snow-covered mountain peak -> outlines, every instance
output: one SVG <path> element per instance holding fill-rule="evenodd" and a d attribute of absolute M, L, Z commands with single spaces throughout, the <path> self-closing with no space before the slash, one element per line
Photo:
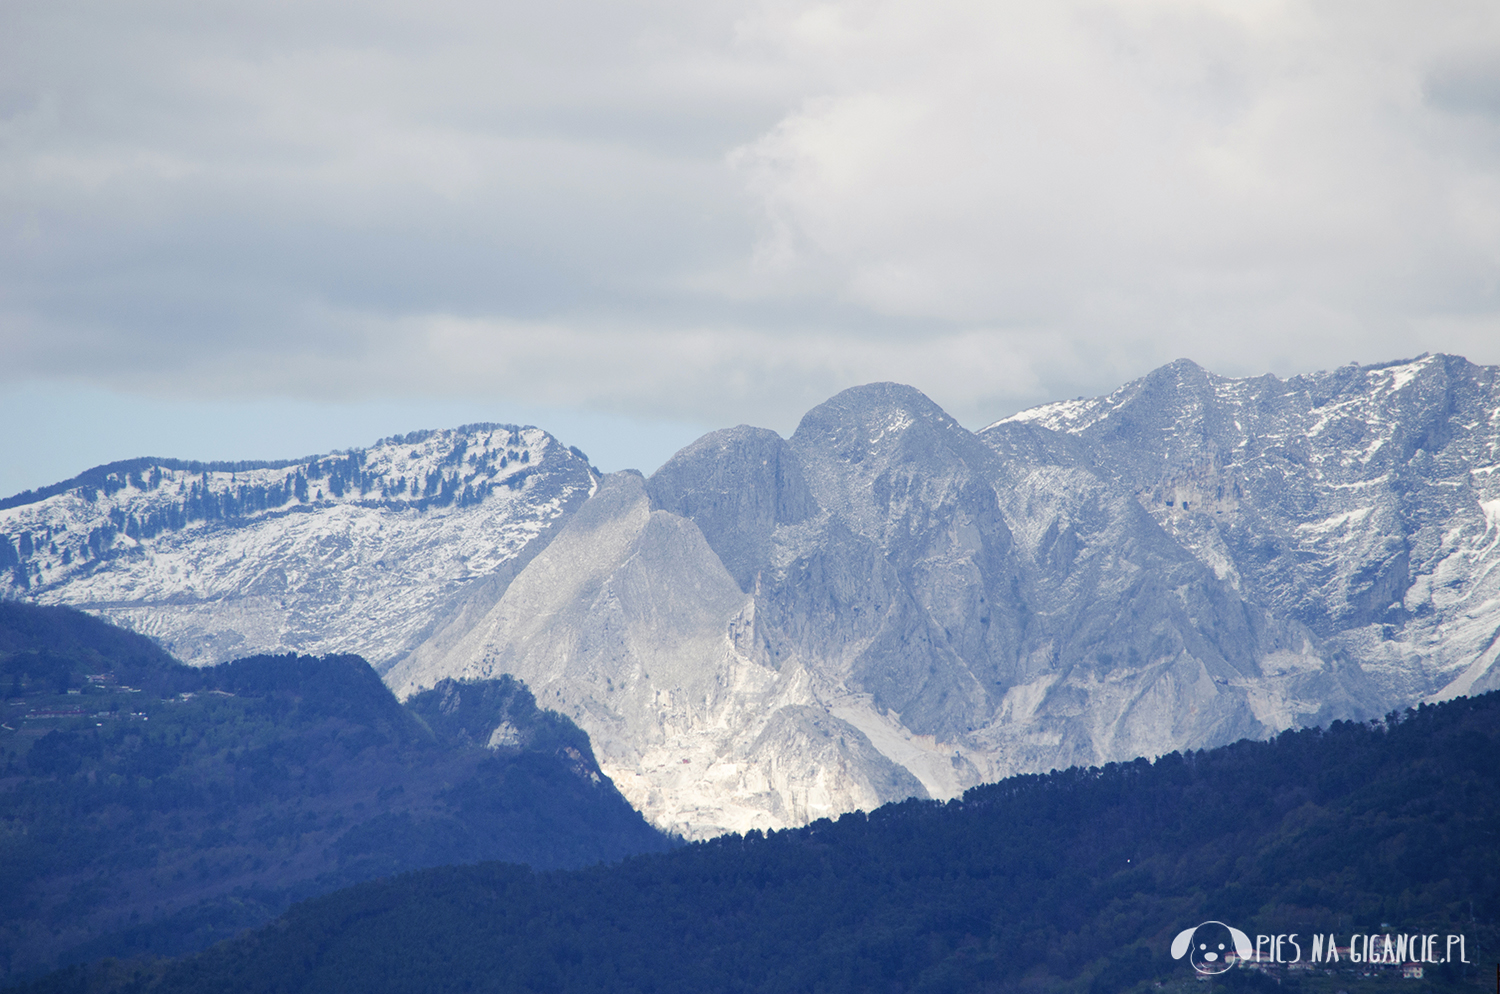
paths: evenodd
<path fill-rule="evenodd" d="M 605 770 L 656 823 L 693 835 L 785 825 L 918 793 L 943 798 L 996 776 L 1215 745 L 1303 724 L 1379 714 L 1423 699 L 1500 685 L 1500 370 L 1444 355 L 1281 378 L 1224 378 L 1180 360 L 1101 397 L 1038 407 L 971 434 L 913 387 L 879 383 L 846 391 L 809 412 L 790 439 L 748 425 L 712 433 L 682 450 L 648 480 L 628 471 L 599 482 L 583 457 L 539 430 L 487 425 L 389 438 L 366 449 L 283 463 L 201 465 L 149 459 L 114 465 L 0 505 L 0 558 L 10 596 L 80 605 L 157 636 L 174 652 L 201 662 L 257 651 L 360 651 L 405 691 L 453 676 L 514 674 L 588 730 Z"/>
<path fill-rule="evenodd" d="M 149 457 L 102 466 L 42 491 L 18 495 L 0 505 L 0 595 L 85 607 L 156 637 L 184 660 L 209 663 L 252 652 L 279 650 L 359 651 L 378 664 L 399 658 L 431 623 L 425 614 L 472 579 L 490 576 L 544 533 L 550 523 L 592 491 L 595 477 L 584 458 L 536 427 L 478 424 L 387 438 L 368 447 L 290 461 L 205 464 Z M 332 632 L 339 617 L 351 621 L 344 631 Z"/>
<path fill-rule="evenodd" d="M 1167 366 L 1104 397 L 1026 411 L 984 430 L 997 443 L 1024 424 L 1066 433 L 1084 444 L 1086 463 L 1129 490 L 1171 535 L 1258 601 L 1332 639 L 1402 694 L 1437 692 L 1471 666 L 1489 672 L 1500 622 L 1500 595 L 1485 509 L 1500 493 L 1494 469 L 1500 447 L 1500 370 L 1441 353 L 1370 366 L 1353 365 L 1289 378 L 1225 378 Z"/>

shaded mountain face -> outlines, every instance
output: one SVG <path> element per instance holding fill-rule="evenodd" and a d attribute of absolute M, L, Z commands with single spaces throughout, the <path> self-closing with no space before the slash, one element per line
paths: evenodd
<path fill-rule="evenodd" d="M 436 619 L 452 614 L 471 596 L 491 597 L 550 537 L 553 525 L 592 493 L 595 477 L 585 458 L 537 428 L 472 424 L 456 430 L 417 432 L 363 449 L 291 462 L 218 464 L 142 459 L 100 467 L 67 482 L 0 502 L 0 596 L 82 608 L 148 635 L 186 663 L 209 664 L 260 652 L 359 653 L 383 670 L 429 636 Z"/>
<path fill-rule="evenodd" d="M 769 557 L 777 526 L 800 524 L 817 513 L 817 505 L 803 477 L 800 462 L 780 436 L 770 430 L 743 426 L 706 435 L 674 456 L 645 483 L 653 507 L 693 520 L 742 591 L 752 592 L 759 571 Z"/>
<path fill-rule="evenodd" d="M 943 798 L 1008 774 L 1152 756 L 1404 707 L 1426 696 L 1487 688 L 1495 681 L 1500 573 L 1490 569 L 1500 534 L 1495 371 L 1450 356 L 1294 378 L 1224 379 L 1180 361 L 1102 398 L 1046 406 L 970 433 L 914 388 L 878 383 L 848 390 L 809 412 L 789 440 L 747 425 L 705 435 L 647 479 L 629 471 L 598 480 L 545 437 L 531 464 L 552 469 L 513 492 L 551 502 L 494 504 L 471 519 L 427 506 L 378 511 L 389 575 L 351 563 L 326 588 L 296 587 L 278 610 L 306 620 L 305 632 L 381 658 L 387 684 L 405 697 L 452 677 L 515 676 L 590 734 L 602 768 L 654 823 L 692 837 L 790 825 L 911 795 Z M 184 559 L 124 555 L 73 580 L 29 580 L 38 599 L 79 599 L 89 583 L 158 585 L 163 564 L 200 576 Z M 249 603 L 232 580 L 280 568 L 274 543 L 218 567 L 225 605 Z M 531 524 L 510 545 L 476 543 L 527 507 Z M 138 599 L 138 614 L 104 606 L 149 631 L 156 616 Z M 353 513 L 331 503 L 303 513 L 319 523 Z M 227 542 L 228 524 L 203 528 L 201 541 Z M 33 558 L 43 535 L 41 519 L 29 525 Z M 460 571 L 448 545 L 467 542 Z"/>
<path fill-rule="evenodd" d="M 0 602 L 0 669 L 8 689 L 0 748 L 0 980 L 11 981 L 41 968 L 106 956 L 174 954 L 198 949 L 272 917 L 293 901 L 378 876 L 442 864 L 494 858 L 551 868 L 587 865 L 669 845 L 626 802 L 598 769 L 585 734 L 565 718 L 538 709 L 531 694 L 512 678 L 460 684 L 450 680 L 401 704 L 359 656 L 258 656 L 209 667 L 188 667 L 169 658 L 147 639 L 70 609 Z"/>

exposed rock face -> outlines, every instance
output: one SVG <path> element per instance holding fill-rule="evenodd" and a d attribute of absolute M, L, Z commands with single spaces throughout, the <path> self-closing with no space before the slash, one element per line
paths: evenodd
<path fill-rule="evenodd" d="M 105 466 L 37 494 L 24 494 L 0 504 L 0 595 L 77 606 L 154 637 L 179 659 L 201 665 L 267 652 L 360 653 L 381 669 L 400 659 L 475 594 L 494 600 L 507 581 L 550 537 L 553 525 L 588 498 L 596 480 L 585 459 L 537 428 L 475 424 L 452 431 L 418 432 L 364 449 L 293 462 L 218 464 L 142 459 Z"/>
<path fill-rule="evenodd" d="M 711 433 L 681 451 L 647 481 L 646 488 L 655 507 L 693 520 L 731 575 L 746 593 L 753 589 L 758 569 L 768 560 L 777 526 L 798 524 L 816 515 L 818 507 L 802 476 L 801 465 L 784 440 L 771 430 L 743 426 Z"/>
<path fill-rule="evenodd" d="M 1427 695 L 1450 696 L 1500 687 L 1495 659 L 1500 650 L 1500 573 L 1495 549 L 1500 542 L 1500 370 L 1440 355 L 1380 366 L 1349 367 L 1282 381 L 1270 376 L 1238 380 L 1215 376 L 1182 359 L 1103 398 L 1036 408 L 985 430 L 982 437 L 1001 447 L 1019 424 L 1042 426 L 1075 437 L 1100 476 L 1133 493 L 1167 534 L 1249 599 L 1304 625 L 1363 666 L 1391 707 Z"/>
<path fill-rule="evenodd" d="M 810 709 L 809 674 L 799 665 L 777 666 L 758 631 L 754 599 L 740 588 L 691 519 L 653 508 L 639 473 L 612 474 L 482 618 L 463 618 L 392 670 L 386 677 L 399 694 L 408 694 L 448 676 L 481 678 L 510 672 L 532 688 L 541 704 L 571 716 L 588 731 L 601 766 L 631 802 L 655 823 L 694 836 L 791 824 L 922 793 L 921 783 L 874 748 L 860 731 L 819 708 Z"/>
<path fill-rule="evenodd" d="M 603 768 L 653 821 L 689 835 L 781 825 L 910 794 L 945 797 L 1010 772 L 1113 760 L 1264 735 L 1287 726 L 1374 710 L 1379 703 L 1358 665 L 1323 646 L 1311 630 L 1248 601 L 1168 535 L 1131 494 L 1088 468 L 1084 446 L 1033 425 L 1013 428 L 1014 446 L 988 446 L 912 388 L 878 383 L 844 392 L 808 414 L 790 440 L 745 427 L 714 433 L 685 449 L 646 482 L 628 473 L 611 477 L 480 621 L 464 618 L 388 675 L 402 694 L 450 675 L 516 674 L 591 733 Z"/>
<path fill-rule="evenodd" d="M 144 543 L 71 575 L 37 557 L 77 503 L 1 520 L 28 580 L 11 593 L 83 604 L 186 643 L 193 612 L 261 649 L 286 646 L 357 651 L 388 662 L 387 682 L 404 695 L 451 677 L 514 675 L 590 734 L 601 768 L 655 824 L 691 836 L 786 825 L 911 795 L 946 797 L 998 776 L 1214 745 L 1500 685 L 1500 480 L 1500 396 L 1495 372 L 1448 356 L 1292 378 L 1224 379 L 1179 361 L 1103 398 L 1043 406 L 972 434 L 913 388 L 879 383 L 846 391 L 810 412 L 790 439 L 745 426 L 705 435 L 646 480 L 630 472 L 595 480 L 585 465 L 538 432 L 525 485 L 451 510 L 309 502 L 308 512 L 268 514 L 263 534 L 217 524 L 180 529 L 171 559 Z M 399 549 L 397 580 L 387 579 L 372 552 L 343 551 L 310 583 L 314 549 Z M 285 617 L 260 607 L 258 582 L 284 575 L 275 600 Z M 313 521 L 295 542 L 276 521 Z M 347 625 L 379 607 L 391 623 Z M 195 596 L 181 608 L 156 590 Z"/>

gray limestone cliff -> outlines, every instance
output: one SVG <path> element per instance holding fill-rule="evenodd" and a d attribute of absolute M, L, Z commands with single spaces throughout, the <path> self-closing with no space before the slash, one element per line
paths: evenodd
<path fill-rule="evenodd" d="M 947 797 L 1004 775 L 1204 747 L 1500 686 L 1500 393 L 1496 370 L 1444 355 L 1292 378 L 1224 379 L 1180 360 L 1104 397 L 1043 406 L 970 433 L 914 388 L 889 383 L 851 388 L 809 412 L 789 439 L 748 425 L 711 433 L 681 451 L 648 479 L 630 471 L 601 478 L 542 431 L 482 426 L 271 469 L 117 469 L 105 493 L 87 482 L 0 506 L 0 553 L 10 595 L 83 606 L 158 636 L 175 650 L 207 662 L 232 650 L 360 651 L 381 662 L 388 684 L 404 695 L 451 678 L 512 674 L 590 734 L 601 768 L 655 824 L 692 837 L 789 825 L 909 796 Z M 237 496 L 239 511 L 157 527 L 163 507 L 202 508 L 202 495 Z M 246 511 L 244 486 L 279 489 L 281 504 Z"/>
<path fill-rule="evenodd" d="M 1427 355 L 1413 360 L 1296 376 L 1225 379 L 1182 359 L 1101 398 L 1050 405 L 1022 413 L 981 433 L 998 446 L 1021 424 L 1068 434 L 1099 476 L 1132 495 L 1175 541 L 1248 599 L 1302 625 L 1366 669 L 1384 703 L 1403 706 L 1425 695 L 1450 695 L 1500 687 L 1495 660 L 1500 651 L 1500 571 L 1495 570 L 1500 525 L 1500 368 L 1475 365 L 1457 356 Z"/>
<path fill-rule="evenodd" d="M 690 835 L 785 825 L 906 795 L 951 797 L 973 784 L 1015 772 L 1112 761 L 1266 735 L 1296 725 L 1375 712 L 1382 703 L 1356 661 L 1326 645 L 1312 630 L 1248 600 L 1169 534 L 1133 494 L 1091 467 L 1085 446 L 1032 424 L 1010 429 L 1016 444 L 986 443 L 909 386 L 876 384 L 846 391 L 810 412 L 789 440 L 746 426 L 710 434 L 682 451 L 648 480 L 626 473 L 610 478 L 482 620 L 467 617 L 389 674 L 398 692 L 408 693 L 446 676 L 513 672 L 591 733 L 605 770 L 656 823 Z"/>

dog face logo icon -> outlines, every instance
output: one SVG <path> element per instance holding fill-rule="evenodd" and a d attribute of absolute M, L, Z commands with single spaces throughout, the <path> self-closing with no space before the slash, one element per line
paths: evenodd
<path fill-rule="evenodd" d="M 1196 971 L 1203 975 L 1213 975 L 1225 972 L 1238 962 L 1250 958 L 1252 949 L 1248 934 L 1218 921 L 1209 921 L 1182 931 L 1174 939 L 1171 946 L 1171 954 L 1174 959 L 1181 959 L 1186 955 Z"/>

